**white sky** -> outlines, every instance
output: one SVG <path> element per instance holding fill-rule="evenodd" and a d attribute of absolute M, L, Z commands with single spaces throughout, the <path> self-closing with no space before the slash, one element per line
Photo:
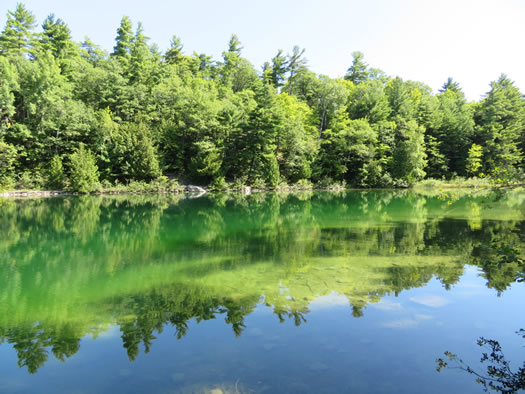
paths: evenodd
<path fill-rule="evenodd" d="M 88 1 L 40 0 L 25 0 L 24 5 L 35 14 L 40 24 L 48 14 L 53 13 L 68 24 L 75 40 L 82 40 L 86 36 L 107 50 L 112 50 L 116 30 L 123 15 L 129 15 L 136 26 L 137 21 L 142 21 L 146 34 L 163 50 L 167 49 L 172 34 L 178 35 L 184 44 L 185 53 L 190 54 L 194 51 L 211 55 L 218 60 L 232 33 L 237 34 L 244 46 L 243 55 L 254 64 L 257 69 L 280 49 L 290 53 L 294 44 L 304 47 L 311 71 L 335 77 L 342 76 L 351 63 L 353 51 L 363 51 L 367 62 L 393 76 L 424 82 L 437 91 L 450 75 L 459 82 L 469 99 L 477 100 L 488 91 L 490 81 L 497 79 L 501 73 L 506 73 L 524 93 L 525 85 L 525 0 L 323 0 L 270 0 L 260 1 L 238 0 L 148 0 L 92 0 Z M 6 10 L 14 10 L 17 0 L 2 0 L 0 7 L 0 25 L 4 27 Z"/>

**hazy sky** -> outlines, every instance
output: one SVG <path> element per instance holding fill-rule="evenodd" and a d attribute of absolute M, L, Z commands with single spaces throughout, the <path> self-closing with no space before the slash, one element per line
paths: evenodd
<path fill-rule="evenodd" d="M 423 82 L 437 91 L 450 75 L 459 82 L 469 99 L 476 100 L 489 90 L 489 82 L 498 78 L 501 73 L 506 73 L 525 92 L 525 0 L 323 0 L 270 0 L 260 1 L 238 0 L 171 0 L 92 0 L 88 1 L 60 0 L 27 0 L 22 3 L 36 15 L 39 25 L 49 13 L 53 13 L 68 24 L 76 41 L 82 40 L 86 36 L 107 50 L 112 50 L 117 28 L 123 15 L 128 15 L 134 23 L 142 22 L 147 36 L 163 50 L 168 49 L 171 36 L 175 34 L 183 40 L 185 54 L 190 54 L 194 51 L 211 55 L 218 60 L 232 33 L 237 34 L 244 47 L 243 54 L 259 71 L 261 65 L 272 58 L 280 48 L 289 53 L 295 44 L 305 48 L 309 66 L 312 71 L 334 77 L 342 76 L 351 63 L 353 50 L 364 52 L 367 64 L 381 69 L 390 75 Z M 2 0 L 0 7 L 0 23 L 3 28 L 7 11 L 16 8 L 17 0 Z"/>

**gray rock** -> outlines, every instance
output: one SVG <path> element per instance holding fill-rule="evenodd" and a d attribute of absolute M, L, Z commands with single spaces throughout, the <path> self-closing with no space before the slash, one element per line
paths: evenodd
<path fill-rule="evenodd" d="M 186 185 L 185 190 L 187 192 L 203 194 L 207 191 L 203 188 L 199 186 L 191 185 Z"/>

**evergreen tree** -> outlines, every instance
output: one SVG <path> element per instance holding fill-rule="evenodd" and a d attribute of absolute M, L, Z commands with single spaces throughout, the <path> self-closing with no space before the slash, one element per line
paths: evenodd
<path fill-rule="evenodd" d="M 412 103 L 409 85 L 400 78 L 397 77 L 389 81 L 385 88 L 385 92 L 388 98 L 389 106 L 391 110 L 390 115 L 390 119 L 395 120 L 401 119 L 406 121 L 407 120 L 414 119 L 415 115 L 415 108 L 413 101 Z"/>
<path fill-rule="evenodd" d="M 452 91 L 458 94 L 462 94 L 462 91 L 459 83 L 453 80 L 450 76 L 439 91 L 441 93 L 443 93 L 447 91 Z"/>
<path fill-rule="evenodd" d="M 111 137 L 109 152 L 112 171 L 112 176 L 123 181 L 132 179 L 149 181 L 158 177 L 161 175 L 160 167 L 156 151 L 154 147 L 150 131 L 144 123 L 126 123 L 119 128 L 114 130 Z"/>
<path fill-rule="evenodd" d="M 32 31 L 36 25 L 34 16 L 22 3 L 18 3 L 16 7 L 15 11 L 8 11 L 7 16 L 7 21 L 4 29 L 0 35 L 0 53 L 5 54 L 25 54 L 29 53 L 33 54 L 33 47 L 35 43 Z"/>
<path fill-rule="evenodd" d="M 176 64 L 181 60 L 183 56 L 182 53 L 183 45 L 179 37 L 178 37 L 174 35 L 170 41 L 170 47 L 166 52 L 164 56 L 165 61 L 169 64 Z"/>
<path fill-rule="evenodd" d="M 48 171 L 47 178 L 47 186 L 53 189 L 63 189 L 65 185 L 65 177 L 62 160 L 59 155 L 55 155 L 51 161 Z"/>
<path fill-rule="evenodd" d="M 402 122 L 398 125 L 397 132 L 397 142 L 393 152 L 393 157 L 391 165 L 391 173 L 394 179 L 397 179 L 400 185 L 409 186 L 424 178 L 426 174 L 424 170 L 427 165 L 424 141 L 424 129 L 412 120 L 407 122 Z"/>
<path fill-rule="evenodd" d="M 99 187 L 99 177 L 98 168 L 96 164 L 95 158 L 91 151 L 86 149 L 84 145 L 80 144 L 79 148 L 73 153 L 69 155 L 70 181 L 70 187 L 72 191 L 83 193 L 89 193 L 98 189 Z"/>
<path fill-rule="evenodd" d="M 81 48 L 80 55 L 83 59 L 87 60 L 91 65 L 96 66 L 100 65 L 105 58 L 107 57 L 107 53 L 103 50 L 99 46 L 94 44 L 87 36 L 81 44 Z"/>
<path fill-rule="evenodd" d="M 368 65 L 364 61 L 364 53 L 356 51 L 352 53 L 353 59 L 352 64 L 347 71 L 346 75 L 344 77 L 345 80 L 349 80 L 355 84 L 359 84 L 362 82 L 368 81 L 370 77 L 370 74 L 368 70 Z"/>
<path fill-rule="evenodd" d="M 285 77 L 287 70 L 287 61 L 286 56 L 283 55 L 283 51 L 279 50 L 277 54 L 272 58 L 271 75 L 271 81 L 274 86 L 278 88 L 282 87 L 284 83 Z"/>
<path fill-rule="evenodd" d="M 437 96 L 439 101 L 439 111 L 441 115 L 441 123 L 436 129 L 434 134 L 440 143 L 439 152 L 446 157 L 447 164 L 447 170 L 443 175 L 449 176 L 453 174 L 464 176 L 468 149 L 472 142 L 474 126 L 473 114 L 466 100 L 462 91 L 456 82 L 452 87 L 445 88 L 442 93 Z"/>
<path fill-rule="evenodd" d="M 55 19 L 54 14 L 50 14 L 46 19 L 42 25 L 43 31 L 41 42 L 44 49 L 50 51 L 56 59 L 67 59 L 77 54 L 75 45 L 71 39 L 70 29 L 68 27 L 61 19 Z"/>
<path fill-rule="evenodd" d="M 216 178 L 220 171 L 222 164 L 222 153 L 212 140 L 208 138 L 200 141 L 196 141 L 194 144 L 194 149 L 196 153 L 190 160 L 190 168 L 192 175 L 198 178 L 205 179 L 208 181 Z"/>
<path fill-rule="evenodd" d="M 287 85 L 288 83 L 288 94 L 292 94 L 294 82 L 295 82 L 295 78 L 299 71 L 306 68 L 307 60 L 303 56 L 305 52 L 304 48 L 302 49 L 297 45 L 293 47 L 292 54 L 288 54 L 287 59 L 287 70 L 289 73 L 288 80 Z"/>
<path fill-rule="evenodd" d="M 132 44 L 130 56 L 129 75 L 130 81 L 135 84 L 146 83 L 152 76 L 152 55 L 148 47 L 147 42 L 150 39 L 144 35 L 144 30 L 141 23 L 139 21 L 137 28 Z"/>
<path fill-rule="evenodd" d="M 220 66 L 220 72 L 222 83 L 226 86 L 231 86 L 234 72 L 236 68 L 237 68 L 241 61 L 241 50 L 243 49 L 239 40 L 237 36 L 233 34 L 230 39 L 228 45 L 228 50 L 223 53 L 223 62 Z"/>
<path fill-rule="evenodd" d="M 525 106 L 521 93 L 511 80 L 504 73 L 498 80 L 491 83 L 491 89 L 479 107 L 476 116 L 479 137 L 484 148 L 484 172 L 498 178 L 506 179 L 514 177 L 523 159 L 523 153 L 520 147 L 525 130 Z"/>
<path fill-rule="evenodd" d="M 118 29 L 117 30 L 117 35 L 115 39 L 116 43 L 113 53 L 110 55 L 123 59 L 127 59 L 131 56 L 131 52 L 132 46 L 134 40 L 134 36 L 132 28 L 132 22 L 128 16 L 124 16 L 121 21 Z"/>

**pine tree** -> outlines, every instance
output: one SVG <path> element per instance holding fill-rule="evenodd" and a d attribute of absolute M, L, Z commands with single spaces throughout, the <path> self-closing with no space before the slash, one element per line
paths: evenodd
<path fill-rule="evenodd" d="M 271 75 L 271 80 L 273 85 L 278 88 L 282 87 L 284 83 L 285 76 L 287 69 L 287 58 L 283 55 L 283 51 L 279 50 L 277 54 L 272 58 Z"/>
<path fill-rule="evenodd" d="M 491 83 L 491 89 L 479 107 L 476 116 L 478 131 L 484 147 L 484 172 L 497 178 L 506 179 L 514 177 L 518 167 L 523 159 L 523 153 L 519 146 L 525 133 L 525 103 L 519 90 L 509 78 L 503 74 L 498 80 Z"/>
<path fill-rule="evenodd" d="M 364 61 L 364 53 L 356 51 L 352 53 L 353 59 L 352 65 L 349 68 L 343 79 L 351 81 L 355 84 L 358 84 L 362 82 L 368 81 L 370 77 L 370 74 L 368 70 L 368 65 Z"/>
<path fill-rule="evenodd" d="M 148 72 L 149 64 L 148 64 L 151 59 L 151 54 L 148 47 L 147 42 L 150 39 L 144 35 L 144 30 L 141 23 L 139 21 L 132 45 L 130 57 L 130 65 L 129 76 L 131 81 L 135 83 L 142 83 L 153 76 Z"/>
<path fill-rule="evenodd" d="M 288 83 L 288 94 L 292 95 L 293 87 L 293 83 L 294 85 L 296 75 L 298 74 L 300 70 L 306 69 L 307 60 L 303 56 L 305 52 L 305 48 L 301 49 L 297 44 L 292 50 L 292 54 L 287 56 L 287 71 L 289 72 Z"/>
<path fill-rule="evenodd" d="M 178 63 L 183 56 L 182 53 L 183 45 L 179 37 L 178 37 L 174 35 L 171 40 L 170 43 L 170 47 L 166 52 L 164 56 L 166 63 L 170 64 L 174 64 Z"/>
<path fill-rule="evenodd" d="M 25 7 L 22 3 L 18 3 L 14 12 L 12 11 L 8 11 L 7 16 L 7 21 L 4 30 L 0 35 L 0 53 L 7 54 L 22 54 L 31 53 L 34 42 L 34 36 L 32 32 L 36 25 L 34 15 L 29 11 Z"/>
<path fill-rule="evenodd" d="M 461 175 L 465 175 L 464 171 L 468 148 L 472 141 L 474 130 L 474 123 L 472 110 L 466 101 L 463 92 L 459 89 L 448 89 L 443 93 L 438 96 L 440 103 L 440 110 L 443 115 L 442 122 L 438 132 L 439 137 L 442 142 L 442 151 L 449 161 L 449 172 Z"/>
<path fill-rule="evenodd" d="M 116 44 L 113 53 L 110 55 L 124 59 L 129 59 L 131 52 L 132 46 L 134 39 L 132 28 L 132 24 L 131 20 L 128 16 L 124 16 L 121 21 L 118 30 L 117 28 Z"/>
<path fill-rule="evenodd" d="M 46 19 L 42 25 L 43 31 L 41 42 L 44 49 L 50 50 L 53 54 L 54 57 L 59 59 L 70 58 L 76 54 L 76 50 L 75 45 L 71 39 L 71 35 L 70 30 L 66 23 L 59 18 L 56 20 L 54 14 L 50 14 Z"/>

